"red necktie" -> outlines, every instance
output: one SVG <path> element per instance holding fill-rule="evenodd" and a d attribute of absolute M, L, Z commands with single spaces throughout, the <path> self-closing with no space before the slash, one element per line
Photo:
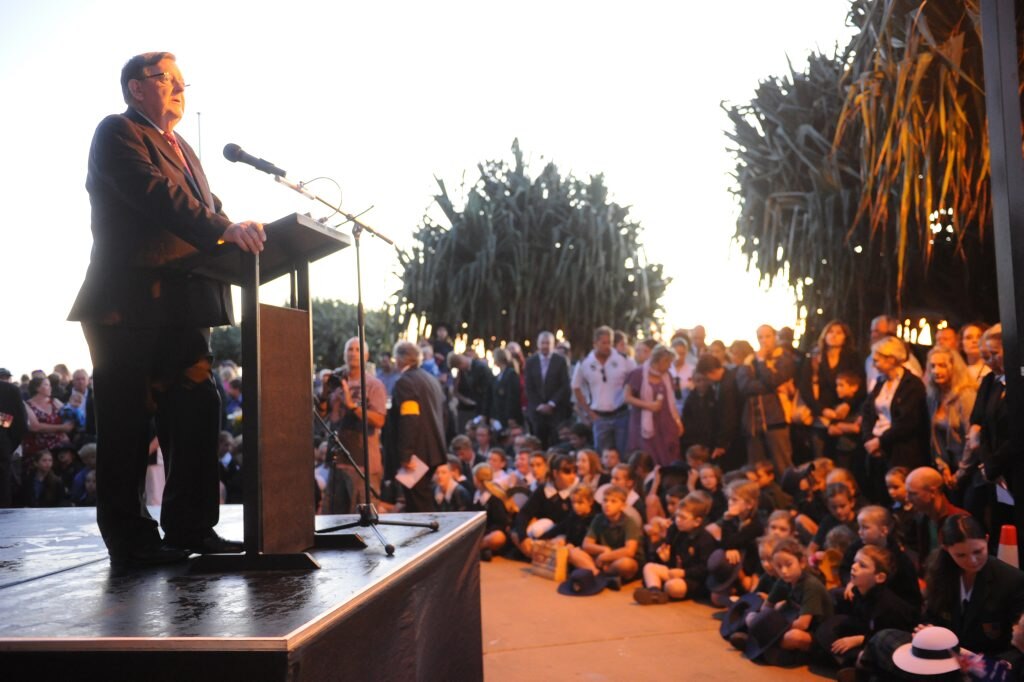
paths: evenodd
<path fill-rule="evenodd" d="M 173 149 L 188 174 L 191 175 L 191 171 L 180 146 L 173 132 L 165 131 L 163 135 Z"/>

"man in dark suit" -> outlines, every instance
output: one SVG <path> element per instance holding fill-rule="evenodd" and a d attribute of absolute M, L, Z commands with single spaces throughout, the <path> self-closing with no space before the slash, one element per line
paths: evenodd
<path fill-rule="evenodd" d="M 444 435 L 443 411 L 445 407 L 445 399 L 438 380 L 420 367 L 422 356 L 417 344 L 402 340 L 393 348 L 393 359 L 401 374 L 392 391 L 392 405 L 386 423 L 388 434 L 385 462 L 385 478 L 396 481 L 404 492 L 406 503 L 405 510 L 409 512 L 435 511 L 436 507 L 432 490 L 433 471 L 439 466 L 447 463 Z M 407 485 L 395 476 L 402 472 L 413 473 L 416 469 L 415 457 L 428 467 L 412 485 Z"/>
<path fill-rule="evenodd" d="M 248 252 L 260 252 L 265 236 L 259 222 L 232 223 L 224 214 L 191 147 L 172 131 L 183 115 L 185 83 L 172 53 L 154 52 L 132 57 L 121 71 L 121 87 L 128 111 L 107 117 L 98 125 L 90 148 L 86 186 L 91 201 L 93 245 L 90 266 L 68 319 L 81 321 L 93 360 L 97 438 L 97 521 L 114 566 L 148 566 L 182 560 L 191 552 L 241 552 L 241 543 L 225 541 L 213 531 L 219 518 L 217 445 L 220 402 L 210 368 L 209 327 L 232 323 L 230 288 L 180 266 L 181 259 L 203 252 L 240 248 Z M 164 542 L 146 508 L 143 496 L 151 421 L 154 417 L 166 467 L 166 483 L 161 514 Z"/>
<path fill-rule="evenodd" d="M 544 448 L 551 446 L 555 441 L 557 425 L 568 417 L 571 411 L 571 392 L 568 366 L 566 358 L 560 354 L 553 352 L 554 338 L 552 332 L 542 331 L 537 338 L 537 352 L 527 359 L 525 385 L 527 396 L 527 417 L 532 433 L 540 439 Z"/>

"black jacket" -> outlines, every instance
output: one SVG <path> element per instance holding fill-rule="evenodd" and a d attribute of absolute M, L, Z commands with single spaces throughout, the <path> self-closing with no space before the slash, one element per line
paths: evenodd
<path fill-rule="evenodd" d="M 893 396 L 890 410 L 892 415 L 891 426 L 879 437 L 882 451 L 888 459 L 887 466 L 902 466 L 912 469 L 927 465 L 929 460 L 929 417 L 927 409 L 925 388 L 921 380 L 905 369 Z M 875 400 L 885 384 L 884 377 L 878 380 L 862 406 L 862 420 L 861 436 L 864 442 L 875 437 L 872 433 L 878 418 L 875 406 Z"/>

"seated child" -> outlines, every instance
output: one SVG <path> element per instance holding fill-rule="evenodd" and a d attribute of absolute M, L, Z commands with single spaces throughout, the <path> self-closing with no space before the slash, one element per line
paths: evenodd
<path fill-rule="evenodd" d="M 603 572 L 627 582 L 637 574 L 641 555 L 642 529 L 634 518 L 625 513 L 627 494 L 623 488 L 613 485 L 605 491 L 602 512 L 596 515 L 587 533 L 581 548 L 570 548 L 569 561 L 574 567 L 587 569 L 597 575 Z M 619 583 L 609 583 L 612 589 L 618 588 Z"/>
<path fill-rule="evenodd" d="M 581 485 L 574 489 L 571 496 L 572 506 L 571 512 L 540 536 L 540 539 L 551 539 L 562 538 L 568 547 L 581 547 L 588 531 L 596 515 L 593 490 L 587 486 Z"/>
<path fill-rule="evenodd" d="M 676 510 L 681 501 L 686 497 L 686 490 L 681 486 L 676 486 L 666 493 L 666 516 L 657 516 L 649 518 L 648 522 L 643 525 L 643 529 L 648 542 L 647 546 L 648 550 L 652 550 L 661 544 L 672 525 Z M 650 556 L 648 560 L 654 560 Z"/>
<path fill-rule="evenodd" d="M 447 463 L 438 467 L 435 472 L 435 486 L 434 495 L 438 510 L 444 512 L 460 512 L 468 510 L 472 501 L 470 495 L 456 479 L 456 475 L 461 474 L 461 463 L 459 459 L 449 455 Z"/>
<path fill-rule="evenodd" d="M 636 488 L 634 472 L 629 465 L 620 463 L 611 470 L 611 482 L 601 486 L 595 491 L 595 501 L 599 504 L 603 505 L 605 491 L 613 487 L 618 487 L 626 491 L 626 506 L 625 510 L 641 527 L 644 523 L 646 511 L 646 505 L 643 497 Z"/>
<path fill-rule="evenodd" d="M 489 448 L 488 455 L 488 463 L 490 464 L 493 474 L 493 481 L 505 490 L 518 484 L 518 478 L 514 472 L 508 471 L 508 454 L 501 448 L 497 447 Z"/>
<path fill-rule="evenodd" d="M 696 490 L 702 490 L 711 495 L 712 505 L 708 519 L 720 519 L 728 507 L 723 482 L 723 472 L 719 466 L 711 464 L 703 464 L 698 469 L 698 481 Z"/>
<path fill-rule="evenodd" d="M 643 586 L 634 591 L 634 599 L 641 605 L 666 603 L 670 598 L 677 600 L 700 597 L 707 593 L 705 583 L 708 559 L 717 544 L 704 527 L 710 506 L 701 496 L 687 496 L 676 508 L 674 526 L 656 551 L 656 559 L 645 564 L 643 570 Z"/>
<path fill-rule="evenodd" d="M 539 487 L 543 488 L 549 477 L 549 464 L 547 455 L 543 451 L 537 450 L 529 454 L 530 477 L 528 478 L 529 484 L 529 489 L 532 493 Z"/>
<path fill-rule="evenodd" d="M 833 606 L 824 585 L 809 572 L 805 550 L 796 540 L 788 539 L 777 542 L 772 555 L 772 562 L 778 577 L 778 581 L 759 613 L 751 622 L 752 630 L 758 618 L 764 618 L 768 611 L 788 611 L 795 616 L 778 642 L 762 653 L 764 660 L 771 664 L 785 665 L 793 662 L 797 654 L 809 651 L 813 642 L 812 634 L 822 621 L 832 616 Z M 747 633 L 739 633 L 729 640 L 738 648 L 746 648 Z"/>
<path fill-rule="evenodd" d="M 850 470 L 842 467 L 835 467 L 829 473 L 826 478 L 826 489 L 828 484 L 837 483 L 845 483 L 851 492 L 857 509 L 869 504 L 868 499 L 862 493 L 858 482 L 856 478 Z"/>
<path fill-rule="evenodd" d="M 477 464 L 473 469 L 475 485 L 477 489 L 474 495 L 471 506 L 472 511 L 486 511 L 485 532 L 481 544 L 480 557 L 482 561 L 490 561 L 494 552 L 501 550 L 506 545 L 509 522 L 509 518 L 505 504 L 506 498 L 504 490 L 493 482 L 493 473 L 490 464 Z"/>
<path fill-rule="evenodd" d="M 829 511 L 820 521 L 817 532 L 807 547 L 807 553 L 810 560 L 815 563 L 823 559 L 823 548 L 827 533 L 835 527 L 841 524 L 847 525 L 852 531 L 856 532 L 857 528 L 856 516 L 857 512 L 853 495 L 850 489 L 846 483 L 830 483 L 826 489 L 825 496 Z"/>
<path fill-rule="evenodd" d="M 796 537 L 796 529 L 794 523 L 793 513 L 785 509 L 774 511 L 769 515 L 767 525 L 767 535 L 780 539 Z"/>
<path fill-rule="evenodd" d="M 616 465 L 622 463 L 619 451 L 615 448 L 605 448 L 601 454 L 601 461 L 603 470 L 610 473 Z"/>
<path fill-rule="evenodd" d="M 901 599 L 889 587 L 889 576 L 892 570 L 891 555 L 887 550 L 874 545 L 865 545 L 856 552 L 851 571 L 850 585 L 851 599 L 841 600 L 836 606 L 837 614 L 825 621 L 815 634 L 815 639 L 824 651 L 830 652 L 838 665 L 842 668 L 852 667 L 866 640 L 882 629 L 891 628 L 910 631 L 918 621 L 917 610 Z"/>
<path fill-rule="evenodd" d="M 748 477 L 759 486 L 761 496 L 759 505 L 762 512 L 789 509 L 793 506 L 793 498 L 785 492 L 776 480 L 773 464 L 768 460 L 759 460 L 753 464 Z"/>
<path fill-rule="evenodd" d="M 915 565 L 910 557 L 902 549 L 893 532 L 893 519 L 891 514 L 884 506 L 870 505 L 861 509 L 858 515 L 858 538 L 847 550 L 839 567 L 840 577 L 847 585 L 844 596 L 847 601 L 853 597 L 853 590 L 850 581 L 851 571 L 857 551 L 866 546 L 874 546 L 888 551 L 890 556 L 887 574 L 887 583 L 894 593 L 916 609 L 920 609 L 922 598 Z"/>
<path fill-rule="evenodd" d="M 512 532 L 513 541 L 527 558 L 532 557 L 532 539 L 539 537 L 571 513 L 571 494 L 578 484 L 574 460 L 569 454 L 557 453 L 551 459 L 547 480 L 532 492 L 516 515 Z"/>
<path fill-rule="evenodd" d="M 727 510 L 719 520 L 708 527 L 709 533 L 718 540 L 728 563 L 734 566 L 740 564 L 741 568 L 738 581 L 740 592 L 747 592 L 754 584 L 754 579 L 759 563 L 756 550 L 756 541 L 763 533 L 763 527 L 758 517 L 757 511 L 760 492 L 756 484 L 746 480 L 737 480 L 727 486 L 725 493 L 728 501 Z M 732 589 L 728 593 L 715 592 L 711 594 L 712 603 L 719 606 L 727 606 Z"/>
<path fill-rule="evenodd" d="M 710 452 L 704 445 L 692 445 L 687 450 L 685 454 L 685 459 L 687 466 L 687 487 L 690 492 L 697 489 L 699 474 L 699 467 L 710 462 Z"/>
<path fill-rule="evenodd" d="M 840 565 L 847 550 L 857 539 L 857 535 L 848 526 L 840 524 L 830 530 L 826 536 L 825 543 L 823 547 L 823 557 L 816 567 L 820 575 L 816 577 L 821 578 L 828 589 L 836 589 L 845 584 L 840 574 Z"/>
<path fill-rule="evenodd" d="M 900 543 L 916 565 L 923 562 L 924 557 L 920 557 L 919 549 L 916 545 L 918 536 L 917 530 L 918 516 L 907 496 L 906 479 L 909 474 L 909 469 L 905 467 L 893 467 L 885 474 L 885 483 L 887 491 L 892 502 L 891 511 L 893 519 L 893 531 L 896 541 Z"/>

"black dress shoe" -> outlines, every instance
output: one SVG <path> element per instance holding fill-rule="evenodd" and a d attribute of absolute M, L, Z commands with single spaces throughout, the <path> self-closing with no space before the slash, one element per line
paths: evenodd
<path fill-rule="evenodd" d="M 111 565 L 116 568 L 145 568 L 175 563 L 185 561 L 190 554 L 182 549 L 168 546 L 163 543 L 153 543 L 134 548 L 124 552 L 111 553 L 110 557 Z"/>
<path fill-rule="evenodd" d="M 184 538 L 169 536 L 165 539 L 167 544 L 190 553 L 205 554 L 228 554 L 245 552 L 243 542 L 231 541 L 223 538 L 212 530 L 200 537 Z"/>

